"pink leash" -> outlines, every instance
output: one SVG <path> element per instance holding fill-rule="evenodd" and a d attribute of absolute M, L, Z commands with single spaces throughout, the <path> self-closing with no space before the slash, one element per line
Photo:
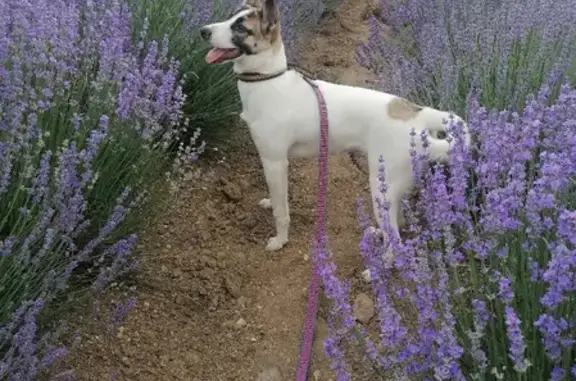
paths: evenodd
<path fill-rule="evenodd" d="M 326 101 L 322 93 L 317 84 L 304 75 L 303 77 L 313 89 L 316 95 L 318 101 L 320 116 L 320 136 L 319 159 L 319 184 L 316 215 L 315 238 L 314 254 L 319 250 L 324 250 L 325 248 L 326 212 L 327 174 L 328 142 L 328 117 Z M 308 296 L 307 307 L 296 377 L 296 381 L 306 381 L 308 378 L 317 312 L 319 303 L 320 285 L 320 276 L 316 262 L 313 258 L 313 266 L 309 291 Z"/>

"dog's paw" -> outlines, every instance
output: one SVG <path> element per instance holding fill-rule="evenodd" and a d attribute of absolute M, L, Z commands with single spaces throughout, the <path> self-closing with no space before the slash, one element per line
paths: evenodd
<path fill-rule="evenodd" d="M 286 239 L 282 240 L 277 237 L 273 237 L 268 240 L 266 247 L 267 252 L 268 251 L 277 251 L 281 249 L 287 242 L 288 240 Z"/>
<path fill-rule="evenodd" d="M 372 281 L 371 276 L 370 270 L 366 269 L 367 270 L 362 271 L 361 276 L 364 281 L 364 282 L 369 283 Z"/>
<path fill-rule="evenodd" d="M 271 200 L 268 198 L 264 198 L 260 200 L 258 204 L 259 206 L 265 209 L 270 209 L 272 206 Z"/>

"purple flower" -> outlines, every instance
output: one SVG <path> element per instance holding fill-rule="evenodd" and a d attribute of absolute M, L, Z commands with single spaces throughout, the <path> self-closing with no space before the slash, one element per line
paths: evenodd
<path fill-rule="evenodd" d="M 128 314 L 135 308 L 137 301 L 135 297 L 131 297 L 126 302 L 122 303 L 123 302 L 116 303 L 110 319 L 109 328 L 110 332 L 115 332 L 119 327 L 123 325 L 126 319 Z"/>
<path fill-rule="evenodd" d="M 502 276 L 499 282 L 499 295 L 502 300 L 507 304 L 511 303 L 512 299 L 513 299 L 514 295 L 511 285 L 511 283 L 510 279 Z"/>
<path fill-rule="evenodd" d="M 486 309 L 486 305 L 484 301 L 475 299 L 472 300 L 472 304 L 475 314 L 475 318 L 477 319 L 478 323 L 481 327 L 486 327 L 486 325 L 489 321 L 491 317 L 491 313 Z"/>
<path fill-rule="evenodd" d="M 549 249 L 552 254 L 547 266 L 542 275 L 542 280 L 549 285 L 545 293 L 540 300 L 543 305 L 550 309 L 554 309 L 569 298 L 576 289 L 576 249 L 569 249 L 562 243 L 558 244 L 550 244 Z"/>
<path fill-rule="evenodd" d="M 559 215 L 558 224 L 558 231 L 561 237 L 571 244 L 576 246 L 576 211 L 563 210 Z"/>
<path fill-rule="evenodd" d="M 570 326 L 564 318 L 556 318 L 547 314 L 541 314 L 534 324 L 541 334 L 542 336 L 542 343 L 546 351 L 547 356 L 553 361 L 556 362 L 561 359 L 563 349 L 569 347 L 574 344 L 574 340 L 566 336 L 569 332 Z"/>
<path fill-rule="evenodd" d="M 557 366 L 555 366 L 551 372 L 550 377 L 550 381 L 561 381 L 565 378 L 566 374 L 565 370 Z"/>
<path fill-rule="evenodd" d="M 505 306 L 505 321 L 507 329 L 507 333 L 509 344 L 509 358 L 513 361 L 515 370 L 519 373 L 526 373 L 527 365 L 525 361 L 524 354 L 526 347 L 523 336 L 521 327 L 521 323 L 513 308 L 510 306 Z"/>

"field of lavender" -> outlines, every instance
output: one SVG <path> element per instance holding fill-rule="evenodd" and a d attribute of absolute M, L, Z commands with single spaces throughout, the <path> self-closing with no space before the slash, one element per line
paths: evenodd
<path fill-rule="evenodd" d="M 359 247 L 373 277 L 372 288 L 379 320 L 378 332 L 371 332 L 354 320 L 348 280 L 337 278 L 335 262 L 325 253 L 318 253 L 326 293 L 332 302 L 329 336 L 324 345 L 338 381 L 354 379 L 347 351 L 359 343 L 365 349 L 365 361 L 387 380 L 576 380 L 576 9 L 570 0 L 544 1 L 380 0 L 381 10 L 372 15 L 370 39 L 357 48 L 357 61 L 375 73 L 382 89 L 424 104 L 451 110 L 465 116 L 474 138 L 473 150 L 466 150 L 459 139 L 461 126 L 452 126 L 457 139 L 448 171 L 429 166 L 425 156 L 412 155 L 418 192 L 405 203 L 408 226 L 402 240 L 378 241 L 366 234 Z M 235 2 L 199 0 L 5 0 L 0 3 L 0 380 L 36 380 L 77 345 L 79 334 L 65 323 L 72 305 L 94 305 L 94 321 L 113 334 L 136 304 L 135 298 L 118 303 L 110 316 L 100 314 L 99 299 L 113 282 L 138 270 L 141 258 L 135 251 L 138 235 L 164 205 L 166 192 L 198 159 L 207 144 L 225 135 L 238 111 L 238 100 L 229 66 L 208 67 L 203 63 L 207 47 L 199 42 L 196 27 L 228 13 Z M 301 38 L 317 24 L 325 9 L 334 6 L 338 0 L 280 0 L 284 39 L 290 56 L 295 58 Z M 394 264 L 383 263 L 380 255 L 391 244 L 397 256 Z M 366 229 L 368 219 L 360 207 L 362 226 Z M 62 381 L 73 374 L 66 372 L 55 378 Z"/>
<path fill-rule="evenodd" d="M 133 253 L 139 233 L 163 205 L 167 188 L 195 162 L 204 149 L 204 140 L 218 136 L 218 130 L 231 125 L 239 107 L 230 66 L 207 67 L 203 60 L 208 47 L 199 44 L 198 26 L 227 14 L 237 4 L 226 1 L 185 0 L 156 1 L 140 0 L 33 0 L 29 1 L 5 0 L 0 6 L 0 380 L 35 380 L 72 349 L 79 337 L 74 327 L 66 327 L 66 316 L 72 305 L 93 303 L 95 321 L 100 321 L 99 299 L 108 286 L 116 280 L 137 270 L 141 258 Z M 291 53 L 296 49 L 295 33 L 303 35 L 315 25 L 329 2 L 296 0 L 283 2 L 283 18 L 289 22 L 283 31 Z M 101 328 L 113 333 L 137 302 L 129 299 L 119 304 Z"/>
<path fill-rule="evenodd" d="M 357 49 L 358 61 L 378 74 L 382 88 L 420 103 L 452 110 L 466 116 L 475 143 L 471 150 L 464 149 L 461 137 L 462 126 L 451 126 L 456 137 L 448 171 L 429 165 L 425 156 L 413 155 L 414 179 L 419 188 L 416 195 L 405 203 L 408 227 L 401 242 L 394 236 L 382 243 L 366 233 L 360 248 L 373 277 L 372 288 L 379 320 L 377 335 L 355 323 L 347 281 L 336 278 L 335 266 L 325 253 L 318 253 L 327 295 L 333 302 L 330 337 L 324 344 L 339 381 L 354 379 L 348 366 L 350 344 L 360 343 L 365 349 L 366 359 L 384 379 L 407 380 L 576 380 L 576 93 L 576 10 L 571 1 L 495 1 L 477 2 L 457 0 L 381 0 L 381 17 L 371 18 L 371 38 Z M 390 244 L 397 256 L 393 264 L 382 263 L 381 254 Z M 382 38 L 386 26 L 391 27 L 392 38 Z M 382 213 L 386 222 L 386 203 L 382 203 Z"/>

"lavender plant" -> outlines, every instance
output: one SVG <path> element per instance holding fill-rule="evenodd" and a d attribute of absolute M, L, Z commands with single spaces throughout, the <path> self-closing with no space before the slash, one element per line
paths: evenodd
<path fill-rule="evenodd" d="M 43 316 L 88 290 L 100 294 L 109 283 L 135 266 L 130 255 L 136 241 L 135 233 L 144 221 L 147 195 L 170 168 L 170 162 L 164 159 L 182 121 L 181 108 L 184 98 L 178 79 L 178 63 L 167 55 L 167 40 L 160 42 L 132 39 L 129 7 L 120 0 L 30 1 L 24 2 L 8 0 L 0 4 L 0 380 L 35 380 L 38 373 L 66 354 L 67 349 L 58 345 L 62 330 L 50 331 L 45 329 Z"/>
<path fill-rule="evenodd" d="M 568 0 L 550 2 L 535 0 L 520 2 L 511 0 L 482 2 L 457 0 L 437 0 L 431 3 L 417 0 L 380 0 L 382 17 L 371 17 L 371 34 L 369 40 L 357 49 L 359 63 L 377 72 L 384 90 L 410 98 L 418 102 L 464 113 L 466 106 L 466 98 L 471 90 L 477 91 L 481 104 L 489 108 L 521 108 L 529 94 L 534 94 L 544 84 L 557 87 L 563 82 L 566 72 L 575 62 L 576 12 L 572 2 Z M 383 31 L 382 22 L 392 26 L 392 38 L 381 38 Z M 572 67 L 571 79 L 576 73 Z"/>
<path fill-rule="evenodd" d="M 334 276 L 334 265 L 327 256 L 319 256 L 326 292 L 333 302 L 334 327 L 325 345 L 340 381 L 351 380 L 342 341 L 360 341 L 366 350 L 367 360 L 381 372 L 397 379 L 478 380 L 573 380 L 576 376 L 576 215 L 574 200 L 574 180 L 576 173 L 576 90 L 564 84 L 556 101 L 552 101 L 551 88 L 544 86 L 536 97 L 530 98 L 521 112 L 489 111 L 474 99 L 470 100 L 468 127 L 482 142 L 482 153 L 476 157 L 464 147 L 461 126 L 450 123 L 456 139 L 451 155 L 448 173 L 437 166 L 430 166 L 426 155 L 412 153 L 414 177 L 418 190 L 416 200 L 406 205 L 408 227 L 401 243 L 388 229 L 389 240 L 382 241 L 367 232 L 361 243 L 361 251 L 374 280 L 372 287 L 379 315 L 378 340 L 354 324 L 346 285 Z M 382 255 L 391 244 L 397 258 L 392 265 L 382 262 Z M 472 169 L 478 176 L 471 196 L 467 185 Z M 387 226 L 387 204 L 382 202 L 383 225 Z M 416 136 L 412 139 L 422 139 L 426 147 L 427 135 Z M 363 217 L 363 227 L 367 228 L 367 219 Z"/>
<path fill-rule="evenodd" d="M 180 63 L 179 75 L 183 80 L 183 90 L 187 97 L 183 105 L 183 111 L 194 130 L 200 129 L 204 139 L 211 141 L 223 137 L 222 132 L 227 131 L 232 118 L 239 112 L 239 98 L 235 86 L 235 80 L 230 65 L 209 66 L 205 62 L 205 56 L 210 47 L 200 39 L 198 29 L 209 22 L 225 19 L 235 7 L 236 3 L 222 0 L 176 0 L 160 1 L 144 0 L 131 2 L 134 16 L 132 26 L 134 37 L 144 33 L 148 40 L 161 40 L 166 36 L 169 42 L 168 49 L 169 55 L 177 58 Z M 183 135 L 188 139 L 195 131 L 186 131 Z"/>

